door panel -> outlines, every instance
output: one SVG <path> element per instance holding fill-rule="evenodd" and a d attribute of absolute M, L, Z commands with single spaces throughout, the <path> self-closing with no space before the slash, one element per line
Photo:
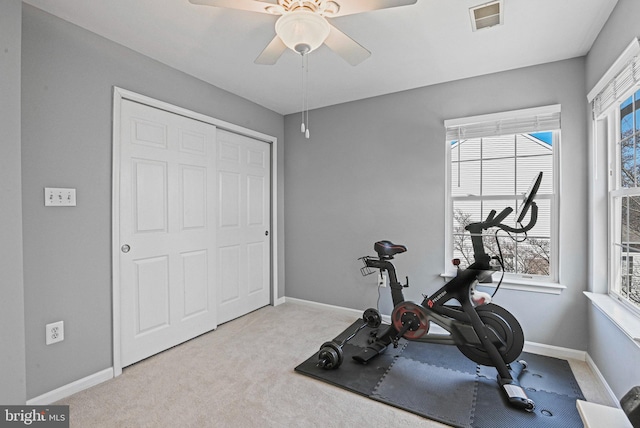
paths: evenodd
<path fill-rule="evenodd" d="M 123 367 L 211 330 L 217 325 L 215 280 L 216 248 L 215 240 L 217 187 L 215 181 L 216 130 L 214 126 L 140 104 L 124 100 L 121 105 L 120 166 L 120 241 L 118 246 L 128 245 L 128 252 L 120 252 L 121 361 Z"/>
<path fill-rule="evenodd" d="M 134 262 L 136 269 L 135 287 L 137 292 L 135 296 L 137 305 L 136 311 L 137 315 L 137 323 L 136 336 L 147 333 L 152 330 L 167 326 L 169 325 L 169 293 L 168 260 L 168 256 L 160 256 L 146 259 L 136 260 Z"/>
<path fill-rule="evenodd" d="M 163 162 L 153 162 L 148 160 L 132 159 L 134 171 L 134 181 L 131 186 L 135 196 L 133 210 L 137 232 L 166 232 L 167 228 L 167 220 L 166 216 L 167 212 L 167 165 Z"/>
<path fill-rule="evenodd" d="M 268 201 L 264 193 L 265 189 L 265 177 L 249 176 L 247 178 L 248 207 L 247 210 L 247 223 L 249 227 L 260 227 L 266 224 L 264 217 L 266 209 L 265 205 Z"/>
<path fill-rule="evenodd" d="M 182 253 L 182 267 L 184 290 L 184 318 L 196 315 L 209 309 L 207 304 L 208 300 L 208 252 L 205 250 Z"/>
<path fill-rule="evenodd" d="M 248 281 L 247 288 L 249 294 L 260 293 L 266 288 L 268 288 L 268 284 L 265 284 L 263 272 L 265 267 L 264 265 L 266 248 L 265 247 L 265 243 L 261 242 L 247 243 L 247 251 L 248 255 L 247 262 L 252 267 L 248 272 Z"/>
<path fill-rule="evenodd" d="M 239 228 L 241 224 L 240 212 L 241 182 L 241 177 L 239 173 L 223 171 L 219 172 L 220 194 L 219 216 L 220 220 L 220 224 L 219 228 L 224 229 L 228 229 Z"/>
<path fill-rule="evenodd" d="M 168 144 L 167 139 L 167 128 L 165 123 L 148 121 L 140 118 L 130 118 L 130 121 L 132 129 L 131 140 L 130 139 L 131 144 L 135 144 L 146 145 L 166 149 Z"/>
<path fill-rule="evenodd" d="M 181 219 L 182 221 L 182 230 L 193 229 L 204 229 L 207 227 L 206 220 L 207 215 L 206 192 L 207 173 L 205 168 L 181 165 L 181 187 L 182 199 L 181 203 L 182 213 Z"/>
<path fill-rule="evenodd" d="M 218 307 L 218 323 L 222 323 L 269 304 L 270 300 L 270 246 L 270 145 L 264 142 L 222 130 L 217 130 L 218 156 L 217 167 L 220 199 L 219 212 L 219 223 L 217 231 L 219 253 L 218 270 L 220 274 L 218 287 L 221 297 Z"/>
<path fill-rule="evenodd" d="M 227 304 L 230 302 L 238 300 L 240 296 L 240 246 L 236 245 L 223 247 L 219 247 L 219 265 L 220 279 L 219 286 L 221 290 L 219 304 Z"/>

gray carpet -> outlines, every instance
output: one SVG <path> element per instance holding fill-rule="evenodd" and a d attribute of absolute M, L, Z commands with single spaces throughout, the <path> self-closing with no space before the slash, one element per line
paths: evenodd
<path fill-rule="evenodd" d="M 366 426 L 381 427 L 444 428 L 444 424 L 320 381 L 295 373 L 293 368 L 318 349 L 322 343 L 346 329 L 358 315 L 333 309 L 290 302 L 276 307 L 267 307 L 225 324 L 211 332 L 126 368 L 121 376 L 71 396 L 57 403 L 70 405 L 71 428 L 142 428 L 207 427 L 254 428 L 310 427 L 335 428 Z M 587 400 L 615 406 L 585 361 L 569 360 Z M 364 379 L 360 388 L 371 388 L 377 385 L 372 379 Z"/>
<path fill-rule="evenodd" d="M 428 344 L 402 340 L 397 348 L 388 347 L 387 351 L 365 365 L 357 363 L 350 358 L 368 344 L 373 329 L 367 327 L 343 347 L 345 362 L 336 370 L 326 370 L 318 367 L 316 353 L 297 367 L 296 371 L 373 399 L 449 425 L 466 428 L 559 427 L 583 427 L 575 405 L 576 400 L 585 398 L 566 360 L 525 353 L 520 357 L 530 364 L 520 378 L 522 386 L 536 403 L 536 410 L 530 413 L 510 407 L 496 380 L 497 373 L 494 367 L 480 366 L 464 357 L 455 346 Z M 362 321 L 357 321 L 334 339 L 338 344 L 360 325 Z"/>

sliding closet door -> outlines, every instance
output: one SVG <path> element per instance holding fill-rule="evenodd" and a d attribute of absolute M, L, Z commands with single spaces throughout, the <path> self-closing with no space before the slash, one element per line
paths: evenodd
<path fill-rule="evenodd" d="M 117 157 L 118 166 L 116 216 L 114 242 L 117 271 L 116 313 L 119 323 L 119 345 L 120 367 L 124 367 L 216 328 L 220 324 L 270 304 L 271 297 L 271 145 L 263 141 L 220 129 L 208 123 L 144 104 L 122 99 L 120 105 Z"/>
<path fill-rule="evenodd" d="M 215 167 L 216 149 L 216 128 L 208 124 L 124 99 L 121 106 L 120 155 L 120 243 L 120 279 L 121 349 L 122 367 L 126 366 L 215 328 L 217 324 L 216 277 L 216 245 L 215 240 L 217 191 Z"/>
<path fill-rule="evenodd" d="M 217 240 L 218 244 L 218 323 L 222 323 L 269 304 L 270 300 L 270 262 L 271 256 L 270 215 L 271 161 L 269 144 L 255 139 L 218 129 L 217 136 L 217 178 L 219 189 Z"/>

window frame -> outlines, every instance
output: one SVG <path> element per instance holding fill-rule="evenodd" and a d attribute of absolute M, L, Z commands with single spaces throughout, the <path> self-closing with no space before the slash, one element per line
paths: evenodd
<path fill-rule="evenodd" d="M 588 291 L 583 292 L 594 306 L 604 313 L 623 333 L 633 340 L 640 341 L 640 313 L 625 299 L 621 299 L 614 293 L 610 293 L 612 277 L 612 239 L 610 191 L 610 176 L 614 169 L 615 142 L 617 129 L 615 111 L 624 100 L 635 91 L 633 87 L 639 82 L 633 80 L 640 70 L 640 41 L 635 36 L 629 44 L 607 70 L 587 95 L 587 100 L 591 107 L 591 122 L 589 156 L 589 195 L 588 208 L 589 228 Z"/>
<path fill-rule="evenodd" d="M 640 183 L 635 187 L 622 187 L 621 182 L 621 153 L 620 146 L 622 141 L 621 134 L 621 126 L 620 107 L 623 102 L 640 90 L 640 81 L 619 95 L 615 102 L 608 106 L 599 117 L 593 117 L 594 123 L 605 121 L 607 129 L 606 138 L 608 162 L 607 197 L 607 232 L 607 247 L 608 251 L 607 276 L 607 294 L 640 318 L 640 304 L 636 305 L 620 292 L 621 284 L 623 275 L 622 271 L 622 260 L 625 255 L 616 242 L 617 237 L 621 235 L 622 223 L 617 221 L 622 207 L 617 201 L 625 197 L 640 196 Z"/>
<path fill-rule="evenodd" d="M 514 132 L 507 135 L 520 134 L 532 134 L 540 132 L 552 132 L 553 136 L 552 147 L 552 165 L 553 171 L 552 194 L 540 195 L 540 198 L 550 200 L 550 248 L 551 252 L 549 276 L 508 273 L 505 273 L 502 286 L 506 288 L 555 294 L 559 294 L 565 287 L 559 284 L 560 272 L 559 257 L 560 177 L 561 127 L 555 129 L 533 129 L 526 132 Z M 445 225 L 446 229 L 445 240 L 445 277 L 455 276 L 455 270 L 451 263 L 454 252 L 454 232 L 453 203 L 457 198 L 452 195 L 452 150 L 451 139 L 449 134 L 445 140 L 446 148 L 445 189 Z M 467 123 L 497 122 L 499 124 L 501 120 L 507 120 L 518 115 L 534 114 L 556 109 L 560 114 L 560 105 L 512 111 L 445 121 L 445 126 L 448 130 L 451 125 Z M 472 198 L 490 200 L 496 198 L 492 196 L 481 197 L 477 196 Z M 491 137 L 491 134 L 484 137 Z M 486 284 L 491 288 L 491 284 Z"/>

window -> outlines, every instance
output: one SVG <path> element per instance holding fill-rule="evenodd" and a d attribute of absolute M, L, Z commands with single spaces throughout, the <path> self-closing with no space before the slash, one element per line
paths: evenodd
<path fill-rule="evenodd" d="M 560 105 L 447 121 L 447 147 L 449 151 L 447 205 L 449 224 L 447 260 L 459 258 L 463 268 L 474 262 L 470 234 L 464 229 L 469 223 L 484 220 L 492 209 L 499 212 L 506 207 L 518 207 L 523 201 L 523 196 L 538 173 L 543 171 L 543 179 L 536 200 L 539 210 L 536 226 L 527 233 L 527 239 L 501 232 L 496 235 L 495 230 L 485 231 L 484 242 L 488 255 L 498 255 L 501 251 L 505 267 L 506 279 L 534 282 L 557 282 L 557 177 L 556 168 L 560 138 Z M 516 215 L 515 211 L 503 222 L 515 227 Z M 525 226 L 528 221 L 528 216 L 524 221 Z"/>
<path fill-rule="evenodd" d="M 609 113 L 615 121 L 615 138 L 610 149 L 613 170 L 610 179 L 609 187 L 610 191 L 609 200 L 612 262 L 611 266 L 610 293 L 640 310 L 640 271 L 637 267 L 640 263 L 640 90 L 637 91 L 614 107 L 615 113 Z"/>
<path fill-rule="evenodd" d="M 593 132 L 591 191 L 590 199 L 595 203 L 590 206 L 592 229 L 591 259 L 596 267 L 599 260 L 608 260 L 607 270 L 591 267 L 592 287 L 594 291 L 606 291 L 599 285 L 606 282 L 609 295 L 640 315 L 640 80 L 640 42 L 635 37 L 587 96 L 592 106 Z"/>

